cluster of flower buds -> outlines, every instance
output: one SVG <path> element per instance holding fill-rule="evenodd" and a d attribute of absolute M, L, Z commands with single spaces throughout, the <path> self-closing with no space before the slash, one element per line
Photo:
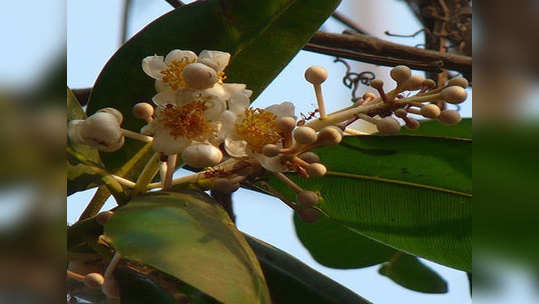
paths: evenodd
<path fill-rule="evenodd" d="M 322 83 L 329 77 L 324 67 L 312 66 L 305 71 L 305 79 L 313 85 L 318 107 L 307 117 L 298 121 L 292 102 L 283 102 L 263 109 L 250 107 L 251 91 L 247 89 L 245 84 L 225 83 L 224 71 L 230 59 L 229 53 L 217 51 L 202 51 L 198 56 L 191 51 L 173 50 L 166 56 L 151 56 L 143 59 L 142 68 L 155 82 L 157 93 L 153 98 L 155 106 L 148 103 L 138 103 L 133 108 L 133 116 L 148 123 L 141 129 L 141 134 L 120 128 L 123 115 L 112 108 L 102 109 L 85 120 L 71 121 L 68 136 L 75 142 L 96 147 L 103 151 L 115 151 L 123 145 L 124 136 L 151 143 L 161 162 L 162 182 L 145 185 L 147 189 L 161 188 L 165 189 L 174 184 L 195 183 L 217 191 L 230 193 L 236 191 L 244 180 L 270 172 L 290 187 L 297 195 L 295 204 L 290 204 L 306 222 L 316 220 L 319 215 L 315 207 L 322 198 L 320 194 L 302 188 L 286 176 L 284 172 L 295 172 L 304 177 L 323 177 L 328 170 L 313 151 L 316 147 L 338 145 L 346 135 L 362 135 L 377 132 L 388 135 L 399 133 L 402 124 L 411 129 L 419 128 L 421 123 L 409 114 L 419 115 L 429 119 L 436 119 L 447 125 L 453 125 L 461 120 L 459 112 L 445 108 L 445 103 L 459 104 L 467 98 L 468 81 L 461 77 L 452 79 L 442 86 L 437 87 L 435 82 L 413 73 L 407 66 L 397 66 L 392 69 L 390 75 L 396 83 L 395 88 L 389 91 L 384 90 L 384 82 L 374 79 L 370 85 L 377 91 L 379 96 L 369 92 L 351 106 L 329 113 L 326 108 L 322 91 Z M 181 157 L 182 163 L 195 168 L 206 168 L 189 176 L 172 179 L 177 154 Z M 353 124 L 360 121 L 371 126 L 370 130 L 353 128 Z M 134 187 L 134 182 L 117 177 L 118 181 L 128 187 Z M 152 176 L 143 180 L 153 180 Z"/>

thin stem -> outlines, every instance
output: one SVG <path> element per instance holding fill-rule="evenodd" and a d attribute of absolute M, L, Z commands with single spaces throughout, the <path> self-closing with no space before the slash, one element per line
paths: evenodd
<path fill-rule="evenodd" d="M 333 12 L 331 16 L 346 26 L 352 29 L 356 32 L 362 34 L 367 34 L 359 25 L 347 17 L 336 11 L 334 12 Z"/>
<path fill-rule="evenodd" d="M 124 0 L 124 2 L 122 14 L 122 23 L 121 30 L 120 45 L 121 45 L 127 40 L 127 36 L 129 20 L 129 15 L 131 3 L 131 0 Z"/>
<path fill-rule="evenodd" d="M 320 114 L 320 118 L 323 119 L 327 118 L 326 117 L 326 110 L 322 92 L 322 89 L 320 84 L 313 84 L 317 101 L 318 105 L 318 109 Z"/>
<path fill-rule="evenodd" d="M 173 174 L 175 170 L 176 167 L 177 155 L 175 154 L 171 155 L 169 155 L 167 159 L 167 168 L 164 182 L 163 183 L 163 190 L 167 190 L 171 186 Z"/>
<path fill-rule="evenodd" d="M 121 259 L 121 256 L 119 252 L 117 250 L 107 267 L 105 271 L 104 276 L 105 280 L 114 278 L 112 276 L 112 275 L 118 264 Z"/>
<path fill-rule="evenodd" d="M 302 188 L 290 179 L 287 176 L 280 172 L 272 172 L 277 178 L 289 186 L 294 192 L 298 193 L 304 191 Z"/>
<path fill-rule="evenodd" d="M 138 140 L 144 142 L 148 143 L 153 141 L 153 137 L 148 136 L 132 131 L 125 129 L 124 130 L 122 127 L 121 132 L 123 136 Z"/>
<path fill-rule="evenodd" d="M 134 188 L 136 185 L 136 183 L 122 177 L 115 175 L 110 175 L 115 179 L 121 184 L 130 188 Z"/>
<path fill-rule="evenodd" d="M 74 272 L 70 270 L 67 270 L 67 277 L 80 281 L 83 281 L 85 277 L 85 276 L 82 275 Z"/>
<path fill-rule="evenodd" d="M 147 186 L 159 171 L 160 163 L 160 154 L 155 152 L 144 168 L 138 178 L 135 187 L 133 191 L 134 195 L 145 193 L 147 189 Z"/>

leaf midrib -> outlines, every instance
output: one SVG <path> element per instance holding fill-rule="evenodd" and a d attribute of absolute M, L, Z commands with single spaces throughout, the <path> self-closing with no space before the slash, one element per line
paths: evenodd
<path fill-rule="evenodd" d="M 412 187 L 437 191 L 471 198 L 472 194 L 449 189 L 441 187 L 433 186 L 424 184 L 409 182 L 398 180 L 380 177 L 355 174 L 343 172 L 333 171 L 327 171 L 326 176 L 331 176 L 360 179 L 386 183 L 402 185 L 409 187 Z"/>

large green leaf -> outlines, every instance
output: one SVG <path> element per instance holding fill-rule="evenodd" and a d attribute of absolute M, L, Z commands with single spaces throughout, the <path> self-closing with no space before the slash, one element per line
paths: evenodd
<path fill-rule="evenodd" d="M 92 185 L 101 184 L 101 177 L 92 170 L 86 165 L 80 163 L 72 158 L 68 158 L 67 167 L 67 194 L 69 195 L 75 192 L 88 189 Z M 69 88 L 67 90 L 67 104 L 66 106 L 67 122 L 77 119 L 86 119 L 86 115 L 77 99 Z M 97 149 L 84 145 L 76 144 L 68 140 L 68 145 L 77 153 L 78 153 L 90 162 L 94 163 L 97 167 L 102 165 Z"/>
<path fill-rule="evenodd" d="M 261 270 L 256 257 L 242 235 L 235 227 L 224 210 L 205 194 L 200 192 L 188 191 L 182 193 L 160 192 L 134 198 L 130 203 L 117 209 L 105 228 L 105 234 L 111 241 L 113 246 L 126 259 L 146 264 L 179 279 L 224 303 L 270 303 L 269 293 Z"/>
<path fill-rule="evenodd" d="M 390 261 L 382 265 L 379 269 L 379 273 L 389 278 L 396 283 L 412 290 L 427 293 L 446 293 L 448 289 L 446 281 L 430 268 L 424 264 L 416 257 L 399 253 Z"/>
<path fill-rule="evenodd" d="M 132 119 L 131 108 L 137 102 L 148 101 L 156 94 L 153 80 L 142 71 L 141 62 L 144 57 L 156 54 L 164 55 L 173 49 L 186 49 L 198 52 L 204 49 L 227 51 L 232 55 L 230 64 L 226 71 L 228 78 L 227 82 L 238 82 L 245 83 L 254 91 L 253 99 L 262 91 L 302 47 L 338 5 L 341 0 L 268 0 L 262 1 L 240 0 L 209 0 L 195 2 L 177 9 L 159 18 L 137 34 L 116 52 L 103 69 L 96 82 L 91 94 L 88 107 L 88 113 L 92 113 L 101 108 L 108 107 L 115 107 L 123 113 L 125 118 L 124 127 L 131 130 L 138 130 L 143 126 L 143 122 Z M 115 171 L 141 147 L 140 143 L 128 140 L 124 148 L 116 152 L 104 154 L 103 159 L 109 171 Z"/>
<path fill-rule="evenodd" d="M 463 118 L 461 122 L 456 125 L 450 126 L 445 125 L 436 120 L 421 120 L 421 127 L 415 130 L 411 130 L 406 128 L 402 128 L 401 134 L 409 134 L 426 136 L 437 137 L 450 137 L 468 139 L 472 139 L 472 118 Z"/>
<path fill-rule="evenodd" d="M 464 270 L 471 270 L 471 141 L 462 139 L 408 135 L 398 136 L 371 136 L 347 137 L 340 146 L 320 148 L 316 150 L 322 161 L 329 168 L 326 177 L 306 179 L 291 175 L 299 184 L 310 190 L 319 191 L 324 199 L 320 207 L 332 220 L 341 224 L 351 231 L 371 238 L 402 251 L 441 263 L 448 266 Z M 271 179 L 270 183 L 293 201 L 294 193 L 275 179 Z M 295 226 L 298 231 L 303 231 L 297 226 L 309 224 L 298 221 Z M 317 236 L 308 236 L 312 239 Z"/>
<path fill-rule="evenodd" d="M 313 258 L 319 263 L 328 267 L 341 269 L 360 268 L 376 265 L 389 260 L 397 251 L 392 248 L 360 235 L 356 232 L 349 229 L 340 223 L 326 217 L 322 217 L 319 221 L 308 224 L 303 223 L 298 216 L 293 216 L 297 234 L 303 244 L 309 251 Z"/>
<path fill-rule="evenodd" d="M 255 238 L 247 236 L 247 240 L 259 259 L 263 270 L 274 302 L 282 304 L 310 303 L 325 304 L 342 304 L 351 303 L 364 304 L 369 302 L 353 292 L 304 264 L 292 256 L 270 245 Z"/>

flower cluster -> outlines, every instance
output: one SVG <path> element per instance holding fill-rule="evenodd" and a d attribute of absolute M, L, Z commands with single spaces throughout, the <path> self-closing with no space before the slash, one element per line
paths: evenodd
<path fill-rule="evenodd" d="M 383 81 L 373 80 L 370 84 L 379 94 L 365 93 L 360 100 L 346 108 L 327 114 L 322 91 L 322 84 L 329 76 L 323 67 L 311 66 L 305 73 L 305 79 L 313 85 L 318 107 L 309 115 L 298 121 L 292 102 L 286 102 L 273 105 L 263 109 L 250 107 L 251 92 L 245 84 L 225 83 L 226 77 L 224 72 L 230 60 L 230 54 L 218 51 L 202 51 L 198 56 L 190 51 L 174 50 L 165 56 L 150 56 L 143 59 L 142 70 L 155 80 L 156 95 L 152 98 L 154 105 L 140 102 L 133 107 L 133 115 L 148 122 L 141 130 L 141 134 L 121 128 L 122 114 L 111 108 L 101 110 L 87 119 L 71 122 L 68 135 L 72 141 L 93 146 L 103 151 L 115 151 L 123 145 L 124 136 L 152 143 L 152 147 L 165 166 L 166 174 L 162 174 L 162 182 L 145 185 L 146 189 L 161 188 L 165 189 L 173 184 L 194 183 L 222 192 L 232 192 L 238 189 L 240 182 L 268 171 L 284 182 L 297 193 L 296 204 L 289 203 L 305 221 L 316 220 L 319 216 L 314 207 L 321 198 L 320 194 L 305 190 L 288 178 L 283 172 L 295 172 L 304 177 L 320 177 L 325 175 L 327 170 L 315 153 L 311 152 L 314 148 L 339 144 L 344 136 L 369 134 L 375 132 L 388 135 L 397 134 L 403 125 L 410 129 L 417 129 L 421 123 L 412 116 L 419 115 L 449 125 L 457 124 L 461 119 L 458 111 L 446 109 L 446 103 L 455 104 L 463 102 L 467 97 L 468 81 L 461 77 L 455 78 L 440 86 L 433 81 L 417 74 L 412 74 L 407 66 L 398 66 L 392 69 L 390 75 L 397 85 L 391 91 L 385 91 Z M 180 155 L 182 163 L 195 168 L 206 168 L 198 173 L 172 180 L 176 155 Z M 128 187 L 135 187 L 134 183 L 118 177 L 118 181 Z M 358 123 L 369 127 L 357 130 Z"/>

